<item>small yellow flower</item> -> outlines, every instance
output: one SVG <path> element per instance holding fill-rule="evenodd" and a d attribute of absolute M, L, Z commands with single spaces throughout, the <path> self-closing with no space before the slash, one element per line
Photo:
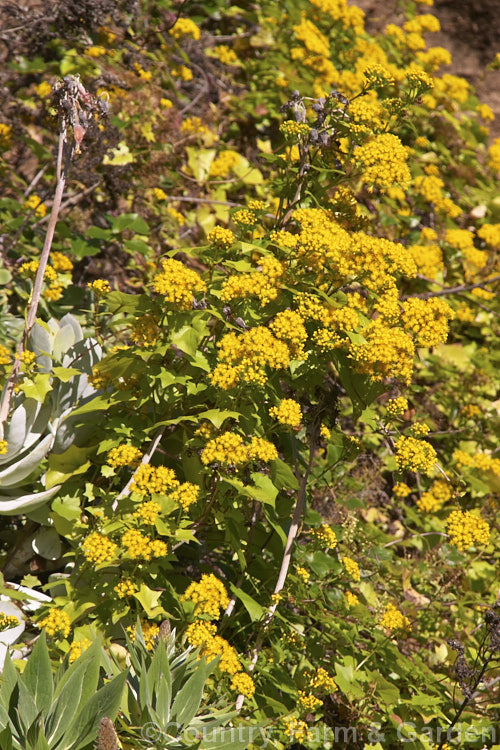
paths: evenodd
<path fill-rule="evenodd" d="M 348 557 L 342 558 L 342 562 L 347 572 L 352 578 L 353 580 L 358 581 L 361 579 L 359 566 L 357 562 Z"/>
<path fill-rule="evenodd" d="M 7 453 L 8 451 L 8 443 L 6 440 L 2 439 L 0 441 L 0 455 L 3 455 Z"/>
<path fill-rule="evenodd" d="M 91 563 L 98 565 L 104 563 L 111 562 L 115 557 L 117 549 L 117 545 L 106 536 L 97 532 L 93 532 L 82 542 L 82 549 L 86 560 Z"/>
<path fill-rule="evenodd" d="M 255 691 L 255 685 L 253 680 L 248 674 L 239 672 L 232 678 L 231 685 L 232 689 L 248 698 L 252 697 Z"/>
<path fill-rule="evenodd" d="M 196 606 L 196 611 L 197 615 L 203 614 L 208 616 L 213 619 L 217 619 L 220 615 L 220 611 L 227 608 L 229 604 L 229 598 L 224 584 L 213 574 L 204 574 L 199 582 L 192 582 L 181 597 L 181 601 L 192 601 Z"/>
<path fill-rule="evenodd" d="M 110 450 L 107 455 L 107 464 L 114 468 L 119 468 L 124 466 L 128 466 L 131 468 L 135 468 L 138 466 L 143 454 L 140 450 L 133 446 L 126 444 L 122 444 Z"/>
<path fill-rule="evenodd" d="M 309 571 L 305 568 L 301 566 L 297 566 L 296 571 L 297 575 L 301 578 L 304 583 L 308 582 L 310 578 L 310 574 Z"/>
<path fill-rule="evenodd" d="M 134 595 L 138 590 L 137 586 L 133 583 L 131 579 L 122 579 L 114 588 L 114 590 L 117 594 L 120 599 L 129 597 Z"/>
<path fill-rule="evenodd" d="M 401 631 L 409 630 L 411 626 L 409 619 L 405 616 L 390 602 L 386 607 L 386 609 L 379 623 L 382 627 L 392 631 L 402 630 Z"/>
<path fill-rule="evenodd" d="M 88 638 L 84 638 L 81 640 L 73 641 L 70 647 L 69 654 L 69 663 L 71 664 L 80 657 L 82 653 L 90 647 L 92 643 Z"/>
<path fill-rule="evenodd" d="M 111 291 L 110 289 L 110 285 L 108 281 L 103 279 L 98 279 L 87 284 L 88 288 L 93 291 L 96 295 L 101 296 L 107 294 Z"/>
<path fill-rule="evenodd" d="M 52 608 L 49 612 L 48 615 L 37 623 L 38 627 L 44 628 L 48 636 L 55 638 L 66 638 L 69 634 L 71 630 L 71 621 L 69 615 L 65 612 L 56 608 Z"/>

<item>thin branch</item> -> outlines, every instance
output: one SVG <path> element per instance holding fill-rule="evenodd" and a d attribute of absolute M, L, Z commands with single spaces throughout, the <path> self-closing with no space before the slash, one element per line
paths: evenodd
<path fill-rule="evenodd" d="M 157 433 L 154 438 L 148 451 L 143 456 L 141 460 L 141 465 L 148 464 L 156 451 L 160 441 L 165 431 L 166 426 L 163 426 Z M 119 500 L 129 495 L 131 490 L 131 486 L 134 480 L 137 468 L 123 489 L 122 489 L 113 502 L 112 507 L 113 512 L 117 510 Z"/>
<path fill-rule="evenodd" d="M 73 145 L 68 145 L 66 125 L 62 121 L 59 138 L 57 164 L 57 181 L 55 194 L 45 239 L 34 283 L 22 337 L 18 345 L 13 366 L 5 388 L 0 409 L 0 425 L 2 430 L 9 413 L 13 394 L 20 370 L 21 364 L 21 356 L 23 352 L 30 332 L 35 322 L 41 295 L 44 275 L 48 261 L 60 209 L 73 149 Z M 63 168 L 63 159 L 65 163 Z"/>
<path fill-rule="evenodd" d="M 280 593 L 284 587 L 290 565 L 293 545 L 296 538 L 305 507 L 306 493 L 307 484 L 314 458 L 314 446 L 315 442 L 313 433 L 310 440 L 310 444 L 308 464 L 305 472 L 299 481 L 299 486 L 297 494 L 297 503 L 292 518 L 291 525 L 287 537 L 285 548 L 278 578 L 276 582 L 273 594 L 275 600 L 268 609 L 253 651 L 252 658 L 248 668 L 249 673 L 253 671 L 263 644 L 265 636 L 274 617 L 278 602 L 275 596 Z M 236 710 L 240 711 L 246 697 L 240 693 L 237 698 L 235 706 Z"/>
<path fill-rule="evenodd" d="M 448 288 L 444 288 L 436 292 L 426 292 L 418 294 L 404 295 L 400 298 L 404 300 L 412 298 L 425 299 L 434 297 L 451 295 L 470 291 L 477 288 L 483 288 L 490 284 L 500 281 L 500 275 L 498 275 L 486 280 L 474 284 L 464 285 Z"/>

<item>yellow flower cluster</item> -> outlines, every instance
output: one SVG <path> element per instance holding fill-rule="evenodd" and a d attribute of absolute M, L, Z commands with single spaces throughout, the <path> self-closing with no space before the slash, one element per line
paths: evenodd
<path fill-rule="evenodd" d="M 178 487 L 179 483 L 173 470 L 163 466 L 156 467 L 146 463 L 139 466 L 134 475 L 131 490 L 142 495 L 155 493 L 165 495 L 169 489 Z"/>
<path fill-rule="evenodd" d="M 135 512 L 133 516 L 137 518 L 141 521 L 146 525 L 154 525 L 158 516 L 161 512 L 161 508 L 160 504 L 155 501 L 144 501 Z"/>
<path fill-rule="evenodd" d="M 371 189 L 376 185 L 382 191 L 395 184 L 406 185 L 410 183 L 411 177 L 407 163 L 408 153 L 398 137 L 389 133 L 383 134 L 374 136 L 356 150 L 355 155 L 363 170 L 362 175 L 363 182 Z"/>
<path fill-rule="evenodd" d="M 385 611 L 379 623 L 383 628 L 386 628 L 392 631 L 403 630 L 409 630 L 411 626 L 409 619 L 405 616 L 390 602 L 386 607 Z"/>
<path fill-rule="evenodd" d="M 334 549 L 337 545 L 337 539 L 335 533 L 331 527 L 323 523 L 319 528 L 311 529 L 311 533 L 315 539 L 319 542 L 326 548 Z"/>
<path fill-rule="evenodd" d="M 258 220 L 256 213 L 250 210 L 246 209 L 242 209 L 235 212 L 232 216 L 234 222 L 241 225 L 252 226 L 256 224 Z"/>
<path fill-rule="evenodd" d="M 196 133 L 202 135 L 209 132 L 209 128 L 202 123 L 199 117 L 193 117 L 191 118 L 187 118 L 183 123 L 181 127 L 181 132 Z M 178 66 L 172 66 L 171 73 L 172 77 L 183 78 L 181 79 L 187 82 L 193 79 L 193 73 L 186 65 L 180 65 Z"/>
<path fill-rule="evenodd" d="M 169 207 L 167 208 L 167 212 L 179 225 L 180 226 L 184 226 L 185 223 L 185 219 L 183 215 L 173 207 Z"/>
<path fill-rule="evenodd" d="M 123 547 L 125 547 L 128 554 L 132 559 L 143 560 L 149 561 L 153 558 L 159 558 L 168 555 L 168 547 L 166 543 L 160 540 L 152 539 L 135 529 L 128 529 L 122 536 L 121 542 Z"/>
<path fill-rule="evenodd" d="M 269 327 L 275 337 L 282 342 L 285 342 L 293 359 L 305 359 L 307 355 L 304 352 L 304 345 L 307 338 L 307 334 L 303 319 L 299 313 L 291 310 L 286 310 L 277 314 Z"/>
<path fill-rule="evenodd" d="M 208 127 L 203 124 L 202 120 L 199 117 L 195 116 L 193 117 L 189 117 L 184 120 L 181 126 L 181 132 L 189 134 L 197 134 L 202 135 L 206 134 L 210 132 Z"/>
<path fill-rule="evenodd" d="M 478 229 L 477 234 L 478 237 L 484 240 L 485 243 L 495 248 L 500 248 L 500 223 L 494 224 L 485 224 Z"/>
<path fill-rule="evenodd" d="M 58 272 L 64 273 L 68 273 L 72 271 L 74 267 L 73 263 L 62 253 L 56 251 L 51 254 L 50 258 L 53 268 Z"/>
<path fill-rule="evenodd" d="M 38 195 L 32 193 L 23 204 L 23 208 L 30 211 L 34 211 L 35 217 L 39 218 L 43 218 L 47 214 L 48 208 Z"/>
<path fill-rule="evenodd" d="M 108 281 L 103 279 L 98 279 L 87 284 L 88 288 L 92 291 L 98 296 L 102 296 L 110 292 L 110 285 Z"/>
<path fill-rule="evenodd" d="M 313 735 L 309 730 L 308 724 L 304 721 L 300 720 L 293 716 L 287 716 L 283 720 L 285 731 L 289 736 L 290 740 L 294 740 L 301 744 L 305 741 L 312 740 Z"/>
<path fill-rule="evenodd" d="M 438 479 L 428 491 L 422 493 L 421 497 L 418 499 L 417 504 L 418 509 L 426 513 L 434 513 L 440 510 L 444 503 L 448 501 L 452 497 L 453 491 L 449 483 L 443 479 Z"/>
<path fill-rule="evenodd" d="M 32 368 L 35 363 L 36 359 L 36 353 L 26 350 L 21 353 L 20 358 L 21 362 L 23 371 L 26 372 Z"/>
<path fill-rule="evenodd" d="M 120 599 L 126 598 L 135 594 L 138 590 L 137 586 L 133 582 L 131 579 L 122 579 L 114 588 L 114 590 L 117 594 Z"/>
<path fill-rule="evenodd" d="M 161 330 L 154 316 L 147 314 L 140 317 L 135 320 L 132 333 L 130 335 L 131 340 L 137 345 L 147 347 L 154 346 L 159 338 Z"/>
<path fill-rule="evenodd" d="M 182 507 L 184 511 L 188 511 L 190 506 L 197 501 L 200 488 L 198 485 L 188 482 L 184 482 L 177 487 L 169 494 L 169 498 L 175 501 Z"/>
<path fill-rule="evenodd" d="M 240 672 L 233 677 L 230 685 L 232 689 L 248 698 L 250 698 L 254 695 L 255 691 L 255 685 L 253 680 L 250 675 Z"/>
<path fill-rule="evenodd" d="M 489 155 L 489 166 L 495 171 L 500 173 L 500 137 L 494 140 L 488 151 Z"/>
<path fill-rule="evenodd" d="M 430 427 L 426 424 L 417 422 L 412 425 L 410 430 L 412 437 L 421 438 L 427 436 L 430 431 Z"/>
<path fill-rule="evenodd" d="M 5 149 L 10 148 L 11 142 L 12 130 L 12 126 L 4 123 L 0 123 L 0 148 Z"/>
<path fill-rule="evenodd" d="M 220 249 L 229 249 L 235 242 L 235 237 L 232 231 L 223 227 L 217 226 L 207 234 L 207 238 L 209 243 Z"/>
<path fill-rule="evenodd" d="M 189 18 L 178 18 L 174 26 L 167 32 L 176 39 L 180 39 L 186 36 L 191 36 L 195 40 L 200 40 L 201 32 L 198 26 Z"/>
<path fill-rule="evenodd" d="M 164 109 L 170 109 L 173 107 L 173 103 L 170 99 L 166 98 L 160 98 L 160 106 Z"/>
<path fill-rule="evenodd" d="M 348 606 L 351 607 L 356 606 L 359 602 L 359 598 L 352 592 L 348 590 L 344 592 L 347 600 Z"/>
<path fill-rule="evenodd" d="M 20 622 L 18 618 L 12 615 L 5 614 L 0 612 L 0 632 L 4 631 L 17 626 Z"/>
<path fill-rule="evenodd" d="M 436 244 L 424 245 L 417 244 L 409 246 L 408 250 L 416 265 L 418 273 L 434 281 L 438 275 L 444 271 L 443 255 L 440 247 Z"/>
<path fill-rule="evenodd" d="M 85 650 L 86 651 L 92 644 L 91 640 L 85 637 L 81 640 L 73 641 L 70 647 L 69 651 L 69 655 L 68 659 L 70 664 L 77 660 Z"/>
<path fill-rule="evenodd" d="M 216 58 L 222 63 L 226 65 L 234 65 L 238 63 L 238 57 L 235 52 L 231 48 L 226 45 L 216 45 L 213 49 L 213 53 Z"/>
<path fill-rule="evenodd" d="M 466 550 L 474 546 L 488 544 L 490 533 L 490 528 L 488 523 L 478 515 L 468 511 L 463 512 L 457 509 L 451 513 L 447 521 L 447 532 L 450 537 L 450 542 L 460 550 Z"/>
<path fill-rule="evenodd" d="M 221 435 L 209 441 L 203 450 L 201 456 L 202 464 L 207 465 L 214 463 L 238 466 L 253 460 L 269 461 L 277 458 L 278 454 L 274 445 L 267 440 L 253 436 L 249 444 L 245 444 L 242 437 L 236 433 L 226 432 Z"/>
<path fill-rule="evenodd" d="M 322 424 L 320 426 L 320 435 L 323 439 L 328 440 L 330 439 L 331 435 L 331 431 L 326 425 Z"/>
<path fill-rule="evenodd" d="M 311 129 L 310 126 L 305 123 L 300 123 L 293 120 L 285 120 L 280 126 L 280 130 L 287 138 L 305 136 L 309 135 Z"/>
<path fill-rule="evenodd" d="M 298 693 L 299 698 L 298 699 L 300 710 L 306 712 L 313 711 L 323 704 L 323 701 L 312 694 L 309 694 L 302 690 L 299 690 Z"/>
<path fill-rule="evenodd" d="M 461 415 L 469 419 L 476 417 L 481 415 L 481 409 L 477 405 L 471 404 L 466 404 L 461 410 Z"/>
<path fill-rule="evenodd" d="M 39 265 L 39 261 L 30 261 L 22 264 L 19 269 L 19 273 L 29 275 L 34 277 L 36 275 Z M 57 273 L 52 266 L 46 266 L 44 273 L 44 280 L 54 283 L 57 279 Z"/>
<path fill-rule="evenodd" d="M 393 493 L 396 497 L 400 497 L 402 498 L 406 497 L 411 494 L 411 490 L 406 483 L 401 482 L 395 484 L 393 488 Z"/>
<path fill-rule="evenodd" d="M 348 557 L 343 557 L 342 562 L 347 572 L 351 577 L 354 581 L 360 581 L 361 579 L 359 566 L 357 562 Z"/>
<path fill-rule="evenodd" d="M 118 468 L 124 466 L 128 466 L 135 469 L 138 466 L 143 454 L 140 450 L 132 446 L 126 444 L 122 444 L 110 450 L 107 455 L 107 463 L 114 468 Z"/>
<path fill-rule="evenodd" d="M 143 80 L 144 80 L 148 81 L 152 79 L 152 72 L 148 70 L 145 70 L 139 63 L 135 62 L 133 66 L 138 76 Z"/>
<path fill-rule="evenodd" d="M 0 344 L 0 365 L 4 365 L 9 363 L 10 361 L 10 353 L 6 346 Z"/>
<path fill-rule="evenodd" d="M 414 344 L 410 337 L 402 328 L 394 327 L 389 327 L 375 319 L 362 331 L 367 343 L 351 345 L 351 352 L 356 361 L 356 370 L 369 375 L 372 380 L 377 381 L 390 377 L 402 379 L 406 384 L 410 382 L 413 369 L 414 351 Z"/>
<path fill-rule="evenodd" d="M 453 311 L 446 301 L 437 297 L 428 299 L 410 298 L 403 303 L 402 319 L 406 329 L 412 332 L 415 336 L 416 344 L 420 346 L 431 347 L 446 341 L 449 328 L 449 322 L 454 316 Z"/>
<path fill-rule="evenodd" d="M 398 397 L 389 400 L 386 404 L 386 410 L 389 415 L 394 417 L 403 415 L 407 411 L 409 407 L 407 398 L 402 397 Z"/>
<path fill-rule="evenodd" d="M 219 357 L 221 364 L 217 365 L 210 377 L 212 384 L 225 389 L 234 388 L 239 382 L 251 382 L 262 385 L 266 383 L 267 379 L 265 371 L 266 366 L 276 369 L 283 369 L 288 367 L 290 359 L 290 351 L 286 344 L 274 337 L 270 330 L 262 326 L 258 326 L 239 335 L 232 332 L 223 337 L 218 345 L 220 350 Z"/>
<path fill-rule="evenodd" d="M 102 56 L 106 54 L 107 52 L 106 48 L 102 46 L 98 45 L 93 45 L 84 50 L 84 54 L 89 57 L 93 58 L 97 58 Z"/>
<path fill-rule="evenodd" d="M 82 542 L 82 549 L 86 560 L 93 564 L 98 565 L 112 561 L 115 557 L 117 549 L 117 545 L 106 536 L 97 532 L 93 532 Z"/>
<path fill-rule="evenodd" d="M 218 664 L 219 670 L 232 676 L 242 672 L 242 667 L 235 649 L 222 637 L 215 635 L 216 629 L 214 624 L 201 621 L 195 621 L 186 629 L 186 636 L 189 644 L 196 648 L 201 647 L 200 658 L 205 657 L 208 663 L 220 655 L 220 659 Z M 251 688 L 248 683 L 247 689 Z"/>
<path fill-rule="evenodd" d="M 297 566 L 296 571 L 297 575 L 301 578 L 304 583 L 308 583 L 309 579 L 310 579 L 310 575 L 309 571 L 305 568 L 301 566 Z"/>
<path fill-rule="evenodd" d="M 38 627 L 45 628 L 46 634 L 51 637 L 58 638 L 66 638 L 69 634 L 71 630 L 71 619 L 67 612 L 54 608 L 49 611 L 48 615 L 37 623 Z"/>
<path fill-rule="evenodd" d="M 153 282 L 153 287 L 156 292 L 164 296 L 167 301 L 175 305 L 182 310 L 187 310 L 192 309 L 193 303 L 193 294 L 198 291 L 206 291 L 206 285 L 196 272 L 188 268 L 182 263 L 174 259 L 169 259 L 162 262 L 163 271 L 154 277 Z"/>
<path fill-rule="evenodd" d="M 181 597 L 181 601 L 192 601 L 196 606 L 196 615 L 206 615 L 212 619 L 218 619 L 220 616 L 220 611 L 226 609 L 229 604 L 229 598 L 225 586 L 213 573 L 209 574 L 203 574 L 199 582 L 192 582 Z"/>
<path fill-rule="evenodd" d="M 436 462 L 437 458 L 435 450 L 428 442 L 411 437 L 401 436 L 396 443 L 396 448 L 395 459 L 400 469 L 405 469 L 413 471 L 422 471 L 428 474 L 432 471 Z"/>
<path fill-rule="evenodd" d="M 218 156 L 212 163 L 210 167 L 209 174 L 212 177 L 224 177 L 229 174 L 234 167 L 241 161 L 240 155 L 235 150 L 227 150 L 218 155 Z"/>
<path fill-rule="evenodd" d="M 425 176 L 421 175 L 415 178 L 413 182 L 413 186 L 416 192 L 424 198 L 428 203 L 433 203 L 437 211 L 454 219 L 462 213 L 462 209 L 458 206 L 448 197 L 443 194 L 444 183 L 442 179 L 434 175 Z"/>
<path fill-rule="evenodd" d="M 144 642 L 148 651 L 153 651 L 157 639 L 159 634 L 159 627 L 156 623 L 152 623 L 145 621 L 141 621 L 141 628 Z M 127 629 L 131 643 L 135 643 L 136 634 L 136 626 L 128 626 Z"/>
<path fill-rule="evenodd" d="M 160 201 L 168 199 L 167 198 L 167 194 L 160 188 L 156 187 L 152 189 L 153 194 L 156 199 Z"/>
<path fill-rule="evenodd" d="M 302 419 L 302 411 L 299 403 L 292 399 L 282 399 L 278 406 L 271 407 L 269 411 L 270 416 L 276 419 L 281 424 L 294 428 L 299 427 Z"/>
<path fill-rule="evenodd" d="M 316 672 L 311 681 L 311 686 L 325 692 L 330 693 L 334 692 L 337 688 L 335 681 L 328 673 L 323 667 L 318 667 Z"/>
<path fill-rule="evenodd" d="M 269 255 L 261 261 L 261 266 L 259 271 L 251 273 L 246 273 L 229 277 L 223 284 L 221 290 L 221 300 L 228 302 L 234 299 L 255 296 L 259 298 L 262 306 L 266 305 L 269 302 L 276 299 L 279 289 L 275 282 L 284 274 L 284 267 L 279 261 Z"/>

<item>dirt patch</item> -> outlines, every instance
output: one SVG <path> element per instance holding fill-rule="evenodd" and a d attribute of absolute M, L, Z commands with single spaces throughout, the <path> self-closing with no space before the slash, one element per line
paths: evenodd
<path fill-rule="evenodd" d="M 459 3 L 454 0 L 436 0 L 433 7 L 422 6 L 422 12 L 430 12 L 440 20 L 441 32 L 427 35 L 428 46 L 440 46 L 445 48 L 452 54 L 452 65 L 441 68 L 442 72 L 448 72 L 465 78 L 476 90 L 481 101 L 488 104 L 494 112 L 496 119 L 490 125 L 490 134 L 492 139 L 500 136 L 500 71 L 485 71 L 486 67 L 500 50 L 500 27 L 498 23 L 498 15 L 500 8 L 498 0 L 463 0 Z M 405 20 L 404 15 L 395 0 L 382 3 L 378 0 L 356 0 L 355 4 L 362 8 L 366 14 L 366 28 L 371 33 L 381 31 L 387 23 L 403 24 Z"/>

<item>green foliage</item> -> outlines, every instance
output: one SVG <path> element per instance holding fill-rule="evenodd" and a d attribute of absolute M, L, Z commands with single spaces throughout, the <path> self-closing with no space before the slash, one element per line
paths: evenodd
<path fill-rule="evenodd" d="M 70 750 L 90 750 L 97 736 L 99 723 L 104 716 L 114 719 L 119 709 L 121 696 L 127 677 L 127 670 L 123 671 L 110 681 L 104 683 L 101 674 L 102 646 L 99 639 L 75 661 L 69 665 L 65 662 L 54 676 L 44 633 L 36 643 L 22 673 L 18 673 L 9 657 L 5 662 L 0 693 L 0 710 L 3 728 L 0 738 L 3 747 L 31 750 L 47 749 Z"/>
<path fill-rule="evenodd" d="M 7 385 L 46 232 L 57 169 L 52 156 L 62 122 L 75 146 L 35 325 L 31 330 L 0 448 L 1 538 L 6 577 L 22 587 L 2 586 L 1 593 L 20 602 L 29 616 L 25 638 L 45 630 L 38 640 L 22 674 L 7 660 L 1 683 L 5 746 L 27 736 L 31 747 L 91 747 L 103 717 L 115 719 L 125 662 L 130 672 L 120 700 L 117 732 L 128 747 L 208 748 L 210 729 L 220 729 L 216 747 L 305 745 L 313 750 L 334 746 L 336 728 L 356 728 L 356 747 L 374 747 L 374 716 L 380 724 L 380 746 L 406 745 L 417 750 L 440 746 L 422 729 L 456 726 L 485 731 L 499 712 L 494 697 L 498 651 L 495 569 L 498 565 L 498 356 L 489 342 L 498 333 L 499 143 L 488 144 L 488 111 L 465 80 L 438 71 L 448 60 L 442 48 L 427 48 L 425 34 L 437 30 L 436 18 L 406 3 L 404 24 L 369 36 L 360 9 L 328 0 L 192 5 L 189 17 L 167 0 L 135 9 L 103 2 L 90 13 L 76 13 L 67 39 L 65 18 L 44 30 L 34 55 L 19 31 L 0 136 L 3 182 L 14 176 L 0 204 L 5 253 L 0 275 L 0 368 Z M 98 109 L 86 120 L 81 97 L 70 121 L 50 89 L 62 75 L 78 90 L 78 74 Z M 182 653 L 158 630 L 165 617 L 176 624 Z M 39 678 L 63 659 L 53 698 Z M 29 597 L 43 591 L 50 601 L 33 617 Z M 18 153 L 29 154 L 31 172 L 16 169 Z M 68 722 L 55 739 L 56 714 Z M 97 635 L 116 658 L 102 654 Z M 115 680 L 104 681 L 99 661 Z M 469 747 L 483 747 L 479 734 Z"/>

